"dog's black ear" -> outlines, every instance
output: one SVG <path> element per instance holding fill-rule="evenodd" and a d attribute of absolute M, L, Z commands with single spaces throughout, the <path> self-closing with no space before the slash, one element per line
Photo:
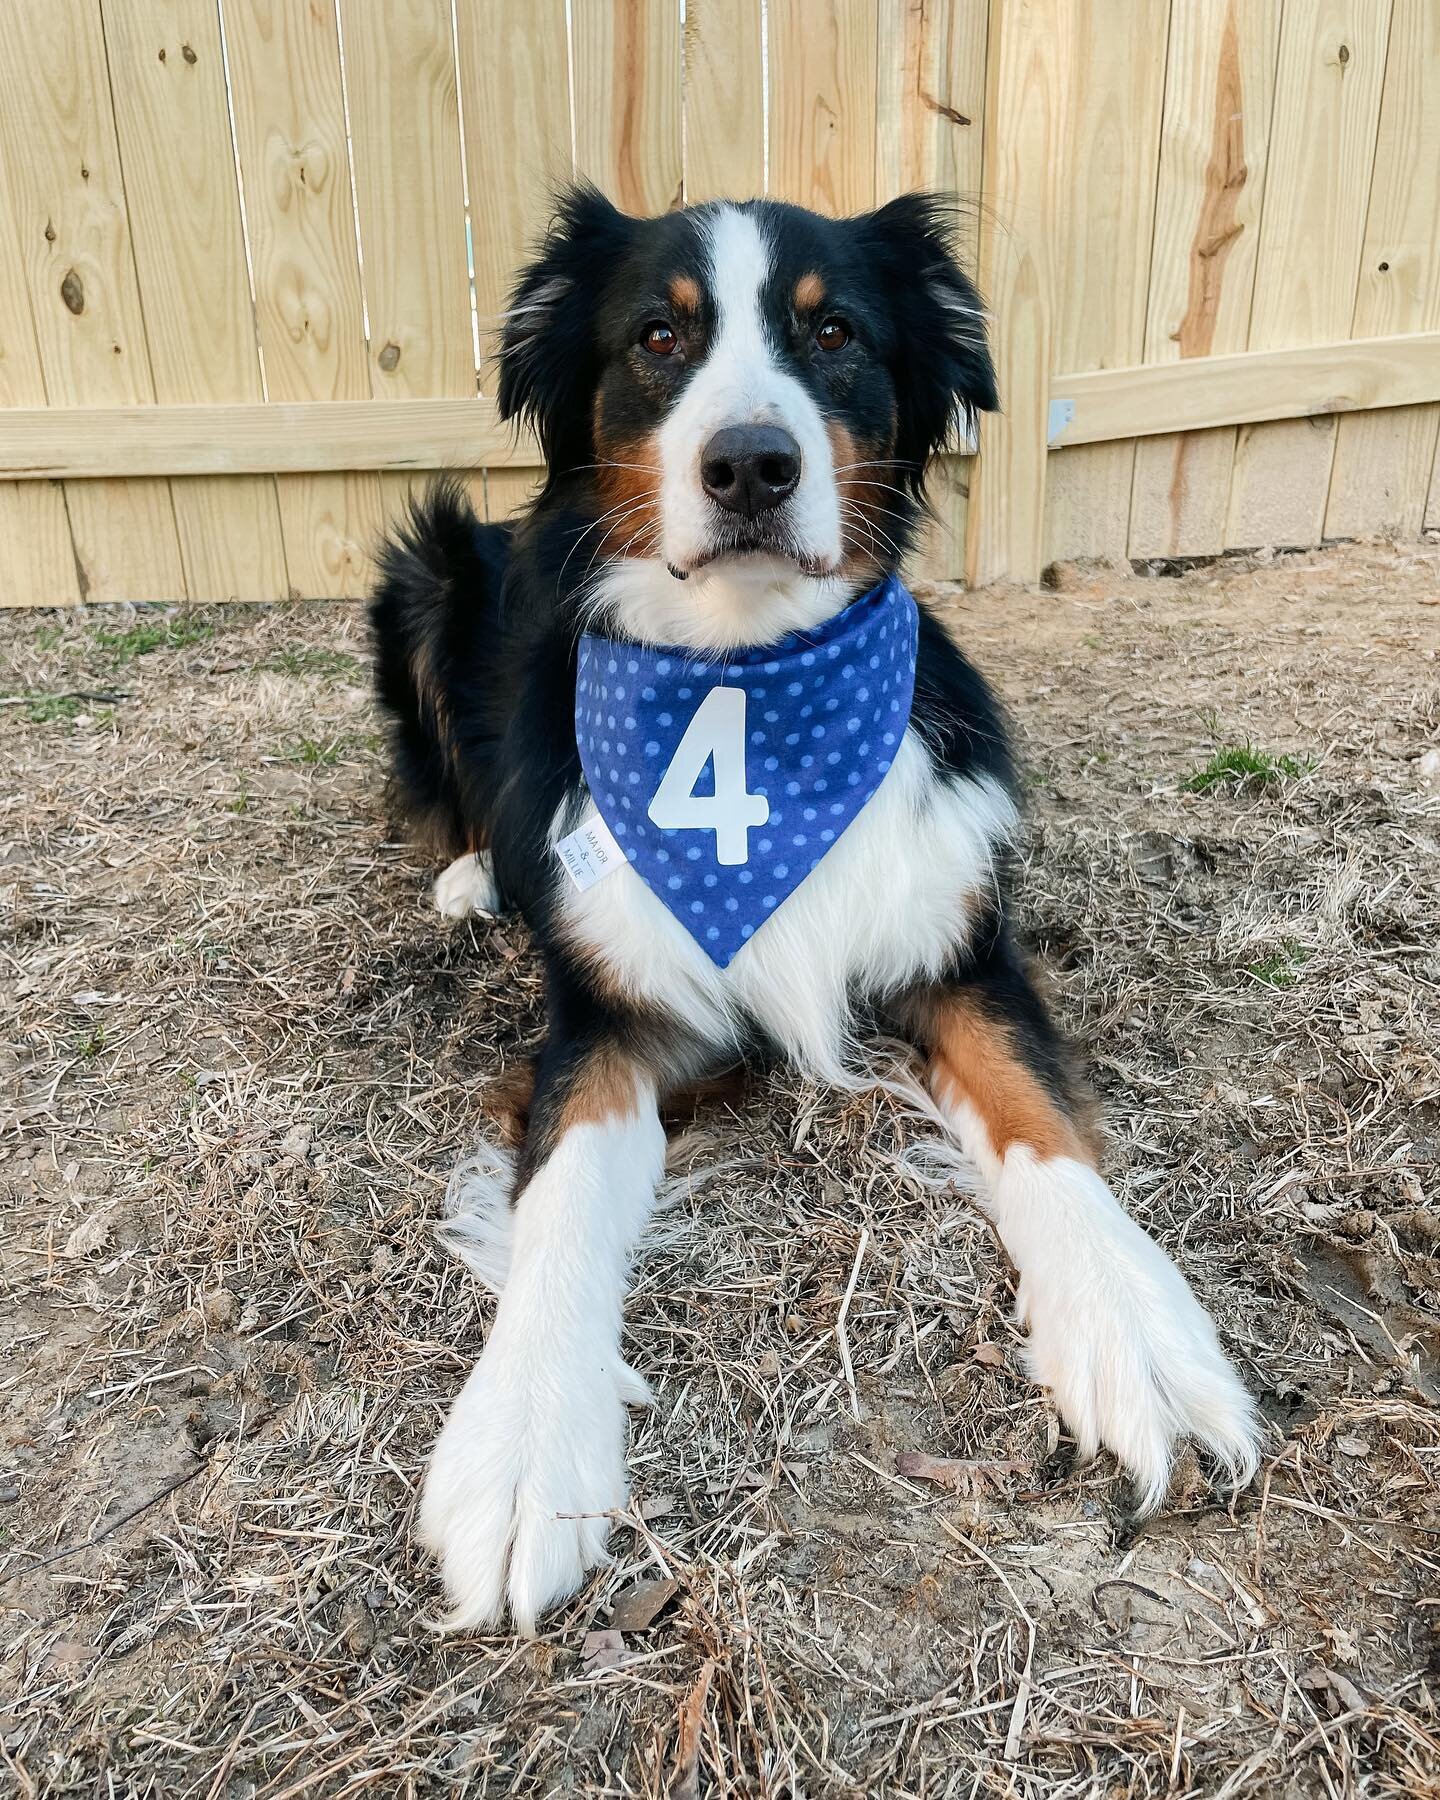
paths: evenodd
<path fill-rule="evenodd" d="M 972 438 L 978 412 L 998 409 L 995 374 L 986 338 L 983 307 L 978 292 L 959 266 L 954 249 L 956 219 L 954 203 L 934 194 L 910 193 L 893 200 L 861 221 L 868 253 L 885 282 L 897 331 L 892 371 L 898 402 L 896 455 L 914 470 L 906 476 L 918 490 L 926 463 L 942 447 L 958 424 Z"/>
<path fill-rule="evenodd" d="M 593 186 L 579 183 L 557 195 L 554 213 L 536 256 L 522 272 L 513 291 L 504 324 L 499 359 L 498 406 L 502 419 L 523 419 L 534 427 L 550 470 L 584 459 L 589 441 L 591 404 L 599 376 L 599 354 L 595 328 L 598 281 L 628 246 L 634 222 L 621 213 Z"/>

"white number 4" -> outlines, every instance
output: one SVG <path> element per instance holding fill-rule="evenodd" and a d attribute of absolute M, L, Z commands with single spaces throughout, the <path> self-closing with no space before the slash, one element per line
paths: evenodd
<path fill-rule="evenodd" d="M 748 862 L 748 829 L 765 824 L 769 816 L 769 800 L 746 790 L 745 749 L 746 697 L 744 689 L 719 686 L 711 690 L 694 714 L 655 793 L 648 810 L 650 819 L 662 829 L 707 829 L 716 832 L 716 860 L 724 866 Z M 694 791 L 703 770 L 713 758 L 714 792 L 709 796 Z"/>

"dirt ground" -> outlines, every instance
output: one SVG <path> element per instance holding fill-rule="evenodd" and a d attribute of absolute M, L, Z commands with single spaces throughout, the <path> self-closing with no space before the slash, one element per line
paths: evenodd
<path fill-rule="evenodd" d="M 1054 592 L 944 598 L 957 632 L 1010 702 L 1029 775 L 1027 927 L 1105 1101 L 1111 1178 L 1207 1301 L 1273 1429 L 1262 1475 L 1227 1513 L 1185 1462 L 1165 1515 L 1133 1535 L 1112 1464 L 1073 1469 L 1046 1398 L 1023 1379 L 1006 1264 L 965 1200 L 896 1173 L 907 1127 L 887 1101 L 838 1099 L 785 1079 L 702 1113 L 674 1142 L 677 1199 L 653 1233 L 629 1309 L 628 1351 L 661 1398 L 632 1428 L 633 1503 L 614 1562 L 536 1640 L 436 1636 L 437 1581 L 410 1534 L 423 1457 L 485 1334 L 488 1302 L 432 1239 L 448 1171 L 485 1132 L 486 1087 L 532 1042 L 541 1016 L 536 964 L 518 923 L 446 925 L 427 906 L 428 869 L 386 820 L 360 612 L 347 606 L 8 615 L 0 644 L 0 1792 L 53 1796 L 544 1795 L 1440 1795 L 1440 1505 L 1440 547 L 1342 550 L 1147 578 L 1065 571 Z"/>

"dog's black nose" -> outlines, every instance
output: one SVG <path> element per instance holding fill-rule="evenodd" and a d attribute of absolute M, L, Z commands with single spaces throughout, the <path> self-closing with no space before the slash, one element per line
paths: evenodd
<path fill-rule="evenodd" d="M 800 478 L 802 458 L 799 444 L 786 430 L 772 425 L 747 425 L 722 428 L 709 439 L 702 454 L 700 474 L 705 492 L 723 508 L 749 519 L 777 506 L 793 492 Z"/>

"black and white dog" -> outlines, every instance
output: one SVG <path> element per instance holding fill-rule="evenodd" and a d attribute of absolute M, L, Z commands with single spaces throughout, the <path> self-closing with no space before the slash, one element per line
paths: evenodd
<path fill-rule="evenodd" d="M 386 553 L 373 614 L 380 698 L 391 715 L 396 792 L 449 864 L 434 893 L 446 917 L 518 908 L 545 958 L 549 1018 L 518 1155 L 485 1151 L 463 1169 L 453 1242 L 501 1295 L 491 1336 L 436 1445 L 420 1507 L 420 1536 L 442 1561 L 456 1627 L 513 1618 L 525 1631 L 604 1557 L 611 1512 L 626 1502 L 626 1407 L 648 1394 L 620 1352 L 627 1271 L 663 1172 L 662 1100 L 753 1053 L 779 1053 L 817 1080 L 849 1086 L 880 1078 L 867 1027 L 909 1039 L 923 1060 L 935 1137 L 977 1171 L 983 1205 L 1016 1268 L 1033 1376 L 1050 1388 L 1083 1457 L 1107 1446 L 1136 1479 L 1144 1509 L 1162 1503 L 1177 1441 L 1194 1437 L 1239 1481 L 1257 1466 L 1257 1415 L 1182 1275 L 1122 1209 L 1097 1170 L 1085 1099 L 1012 938 L 1008 848 L 1016 828 L 1015 782 L 1001 717 L 983 680 L 895 578 L 921 516 L 926 465 L 957 423 L 997 404 L 978 296 L 955 262 L 941 203 L 911 195 L 866 216 L 832 221 L 777 203 L 713 204 L 637 221 L 584 187 L 567 194 L 507 313 L 500 363 L 500 411 L 533 424 L 548 462 L 544 492 L 515 526 L 480 525 L 453 489 L 433 491 Z"/>

